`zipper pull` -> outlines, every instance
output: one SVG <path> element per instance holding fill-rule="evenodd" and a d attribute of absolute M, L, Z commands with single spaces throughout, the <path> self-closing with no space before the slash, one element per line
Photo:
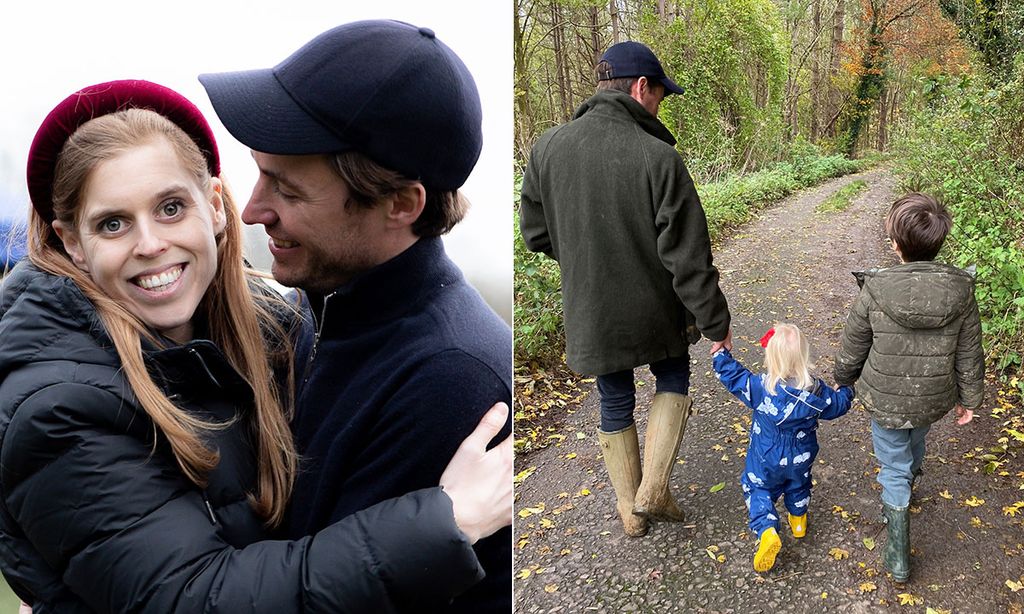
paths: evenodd
<path fill-rule="evenodd" d="M 220 524 L 219 523 L 215 515 L 211 504 L 206 495 L 205 490 L 202 494 L 202 497 L 210 517 L 212 524 L 216 526 Z"/>

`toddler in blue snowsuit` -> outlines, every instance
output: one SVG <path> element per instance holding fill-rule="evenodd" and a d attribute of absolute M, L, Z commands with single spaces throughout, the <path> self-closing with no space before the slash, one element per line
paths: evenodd
<path fill-rule="evenodd" d="M 723 349 L 714 354 L 713 366 L 721 382 L 753 411 L 749 445 L 741 483 L 749 513 L 749 526 L 759 538 L 759 546 L 754 558 L 755 571 L 766 571 L 772 568 L 781 546 L 775 502 L 781 494 L 789 514 L 789 522 L 795 538 L 804 537 L 807 525 L 807 512 L 811 490 L 811 468 L 818 450 L 816 437 L 817 419 L 837 419 L 849 410 L 854 394 L 851 388 L 845 386 L 835 390 L 810 374 L 809 345 L 796 325 L 778 324 L 761 340 L 765 350 L 765 374 L 754 375 Z"/>

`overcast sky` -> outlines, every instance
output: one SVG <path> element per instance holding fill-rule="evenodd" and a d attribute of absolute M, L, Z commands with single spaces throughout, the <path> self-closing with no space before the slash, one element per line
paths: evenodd
<path fill-rule="evenodd" d="M 484 118 L 484 146 L 481 158 L 462 191 L 474 205 L 465 221 L 446 238 L 449 253 L 500 312 L 511 313 L 512 281 L 511 199 L 512 99 L 511 20 L 505 6 L 491 1 L 453 0 L 381 0 L 358 2 L 320 2 L 305 0 L 247 1 L 181 0 L 171 3 L 121 2 L 92 3 L 36 0 L 17 0 L 5 4 L 0 22 L 0 58 L 3 84 L 0 88 L 0 217 L 21 215 L 28 201 L 24 172 L 28 148 L 41 120 L 59 101 L 85 85 L 123 78 L 143 78 L 178 90 L 201 108 L 213 127 L 221 150 L 223 171 L 243 206 L 258 175 L 247 149 L 234 141 L 218 120 L 197 77 L 199 73 L 272 67 L 319 33 L 340 24 L 361 19 L 391 18 L 430 28 L 465 61 L 481 93 Z"/>

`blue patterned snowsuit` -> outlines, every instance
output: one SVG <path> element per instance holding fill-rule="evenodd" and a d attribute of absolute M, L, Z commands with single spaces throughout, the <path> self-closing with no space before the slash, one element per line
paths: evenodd
<path fill-rule="evenodd" d="M 741 480 L 750 519 L 750 527 L 758 537 L 768 527 L 780 528 L 774 501 L 782 494 L 789 514 L 800 516 L 806 513 L 811 493 L 811 468 L 818 449 L 816 437 L 817 419 L 837 419 L 849 410 L 854 394 L 850 387 L 842 387 L 837 391 L 818 379 L 812 392 L 779 384 L 774 396 L 768 395 L 764 387 L 765 375 L 754 375 L 731 356 L 727 349 L 715 353 L 713 365 L 718 377 L 727 389 L 754 411 L 744 473 Z"/>

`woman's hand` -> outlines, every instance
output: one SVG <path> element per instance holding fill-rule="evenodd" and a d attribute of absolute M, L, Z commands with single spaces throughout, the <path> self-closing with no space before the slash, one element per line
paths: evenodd
<path fill-rule="evenodd" d="M 440 485 L 452 500 L 455 519 L 459 528 L 473 543 L 511 524 L 513 516 L 513 446 L 511 434 L 502 442 L 490 450 L 486 450 L 487 444 L 505 425 L 509 409 L 504 403 L 497 403 L 485 414 L 476 428 L 461 444 L 440 478 Z"/>

